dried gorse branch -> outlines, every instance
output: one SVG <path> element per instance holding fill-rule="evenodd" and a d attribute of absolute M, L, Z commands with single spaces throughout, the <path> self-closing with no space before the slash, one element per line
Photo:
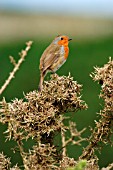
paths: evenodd
<path fill-rule="evenodd" d="M 105 67 L 99 68 L 100 67 L 95 67 L 95 72 L 91 74 L 91 78 L 92 77 L 94 81 L 98 81 L 98 82 L 101 86 L 101 91 L 100 96 L 103 100 L 104 102 L 104 106 L 103 110 L 100 111 L 100 117 L 99 121 L 95 121 L 96 126 L 92 132 L 91 136 L 89 140 L 89 145 L 85 148 L 81 157 L 79 158 L 84 159 L 85 159 L 89 160 L 94 158 L 95 156 L 95 150 L 99 149 L 101 145 L 101 143 L 107 144 L 111 144 L 112 146 L 112 142 L 111 138 L 113 133 L 113 59 L 112 61 L 110 56 L 108 63 L 103 66 Z"/>
<path fill-rule="evenodd" d="M 23 49 L 20 54 L 20 58 L 17 63 L 16 63 L 15 59 L 11 56 L 10 55 L 10 60 L 11 62 L 14 66 L 13 70 L 9 75 L 9 76 L 3 85 L 0 90 L 0 96 L 9 84 L 12 79 L 14 78 L 15 74 L 24 60 L 27 55 L 27 54 L 31 47 L 32 43 L 32 41 L 30 41 L 26 43 L 27 46 L 24 51 Z"/>

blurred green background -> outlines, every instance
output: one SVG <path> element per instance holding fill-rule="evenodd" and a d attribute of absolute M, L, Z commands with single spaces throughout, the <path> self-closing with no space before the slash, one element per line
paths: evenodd
<path fill-rule="evenodd" d="M 8 102 L 16 98 L 23 98 L 23 94 L 33 90 L 37 89 L 39 81 L 39 63 L 40 57 L 46 47 L 50 44 L 54 37 L 60 34 L 65 34 L 74 40 L 69 43 L 70 49 L 69 58 L 65 64 L 57 72 L 58 76 L 67 75 L 70 73 L 78 83 L 83 85 L 82 95 L 82 99 L 85 100 L 88 105 L 88 110 L 75 113 L 70 113 L 71 117 L 71 120 L 75 121 L 79 130 L 86 127 L 87 129 L 83 136 L 87 138 L 90 134 L 90 126 L 94 128 L 94 120 L 98 120 L 99 116 L 96 115 L 103 106 L 101 105 L 102 101 L 99 99 L 100 87 L 97 83 L 93 82 L 89 75 L 93 70 L 94 72 L 93 66 L 102 66 L 109 61 L 109 56 L 113 57 L 113 15 L 108 13 L 107 12 L 105 6 L 99 6 L 102 1 L 98 1 L 99 4 L 94 5 L 96 1 L 91 4 L 88 0 L 84 1 L 80 0 L 78 5 L 78 1 L 65 1 L 65 4 L 58 3 L 63 6 L 59 8 L 61 10 L 56 9 L 56 5 L 50 0 L 47 2 L 51 4 L 49 9 L 49 5 L 44 4 L 44 1 L 42 1 L 42 6 L 35 6 L 36 1 L 34 0 L 34 6 L 31 8 L 27 6 L 27 2 L 24 2 L 22 7 L 10 0 L 9 3 L 0 4 L 0 88 L 9 75 L 13 68 L 13 66 L 10 62 L 9 57 L 10 55 L 14 57 L 17 62 L 19 58 L 18 52 L 25 48 L 25 43 L 29 40 L 33 40 L 33 45 L 26 58 L 16 75 L 2 95 L 0 97 L 0 101 L 4 96 Z M 11 141 L 4 142 L 5 140 L 3 133 L 6 129 L 6 126 L 1 125 L 0 138 L 0 152 L 4 152 L 7 156 L 11 157 L 11 161 L 15 164 L 18 162 L 19 165 L 21 165 L 21 158 L 19 153 L 12 153 L 11 147 L 16 146 L 16 143 Z M 107 166 L 107 164 L 113 162 L 113 147 L 103 145 L 101 153 L 97 153 L 99 159 L 99 163 L 100 167 Z M 68 146 L 68 156 L 77 158 L 81 155 L 83 147 L 88 144 L 84 142 L 81 147 L 76 146 Z M 31 140 L 26 144 L 26 148 L 31 147 L 32 142 Z M 45 80 L 49 80 L 49 75 L 47 75 Z M 88 2 L 89 8 L 85 8 Z M 102 5 L 106 5 L 104 0 Z M 71 2 L 69 7 L 68 2 Z M 96 8 L 96 5 L 100 10 Z"/>

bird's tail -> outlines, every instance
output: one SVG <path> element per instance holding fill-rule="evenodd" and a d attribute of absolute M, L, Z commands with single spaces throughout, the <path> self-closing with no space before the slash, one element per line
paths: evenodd
<path fill-rule="evenodd" d="M 45 74 L 41 74 L 40 76 L 40 80 L 38 88 L 38 91 L 42 91 L 43 87 L 44 75 Z"/>

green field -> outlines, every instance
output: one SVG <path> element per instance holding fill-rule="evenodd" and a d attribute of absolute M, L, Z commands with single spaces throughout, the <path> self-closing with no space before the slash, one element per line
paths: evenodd
<path fill-rule="evenodd" d="M 68 75 L 70 71 L 70 73 L 78 83 L 83 85 L 82 92 L 82 99 L 85 100 L 88 105 L 88 109 L 85 111 L 78 112 L 74 114 L 70 113 L 71 115 L 71 119 L 75 121 L 79 130 L 85 127 L 87 128 L 86 133 L 83 133 L 85 137 L 90 135 L 90 130 L 89 126 L 94 127 L 94 120 L 99 118 L 96 115 L 102 107 L 101 105 L 102 101 L 99 98 L 100 86 L 91 79 L 89 75 L 93 70 L 93 66 L 102 66 L 109 61 L 109 56 L 113 57 L 113 36 L 109 36 L 105 38 L 97 38 L 93 40 L 86 40 L 82 41 L 82 40 L 77 41 L 76 37 L 72 37 L 73 41 L 70 42 L 70 52 L 69 57 L 67 61 L 60 70 L 56 71 L 58 75 Z M 33 45 L 24 62 L 21 66 L 19 70 L 16 74 L 14 79 L 11 82 L 0 98 L 1 100 L 4 95 L 7 101 L 9 101 L 15 98 L 23 98 L 23 92 L 26 93 L 33 90 L 37 89 L 39 81 L 39 63 L 40 57 L 45 47 L 49 45 L 53 38 L 46 39 L 42 39 L 40 36 L 40 39 L 34 39 Z M 13 66 L 10 62 L 8 56 L 12 55 L 17 61 L 19 57 L 18 54 L 21 50 L 21 49 L 25 48 L 25 41 L 27 40 L 23 40 L 14 43 L 8 44 L 0 45 L 0 85 L 1 87 L 7 77 L 8 77 L 9 73 L 13 68 Z M 6 128 L 5 126 L 1 126 L 1 130 L 0 139 L 2 143 L 0 146 L 0 151 L 2 151 L 11 158 L 13 163 L 15 164 L 18 162 L 21 164 L 20 156 L 17 152 L 16 157 L 9 148 L 12 147 L 16 144 L 12 142 L 6 142 L 4 145 L 4 137 L 2 137 L 2 133 Z M 103 146 L 101 154 L 97 153 L 99 158 L 100 158 L 99 163 L 101 167 L 106 165 L 112 161 L 113 151 L 109 146 Z M 76 147 L 72 146 L 68 147 L 69 152 L 69 156 L 77 158 L 82 152 L 82 147 L 85 146 L 88 144 L 84 142 L 81 147 Z M 47 75 L 45 80 L 49 80 L 49 75 Z"/>

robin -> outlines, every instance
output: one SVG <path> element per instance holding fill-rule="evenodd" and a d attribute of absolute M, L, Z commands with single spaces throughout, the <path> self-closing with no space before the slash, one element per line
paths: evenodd
<path fill-rule="evenodd" d="M 39 91 L 42 91 L 44 78 L 48 72 L 52 72 L 54 73 L 64 64 L 68 57 L 69 52 L 69 48 L 68 45 L 70 40 L 73 40 L 68 37 L 69 36 L 64 35 L 60 35 L 56 37 L 52 42 L 45 50 L 42 55 L 40 59 L 40 67 L 39 65 L 40 73 L 40 78 L 39 87 Z"/>

